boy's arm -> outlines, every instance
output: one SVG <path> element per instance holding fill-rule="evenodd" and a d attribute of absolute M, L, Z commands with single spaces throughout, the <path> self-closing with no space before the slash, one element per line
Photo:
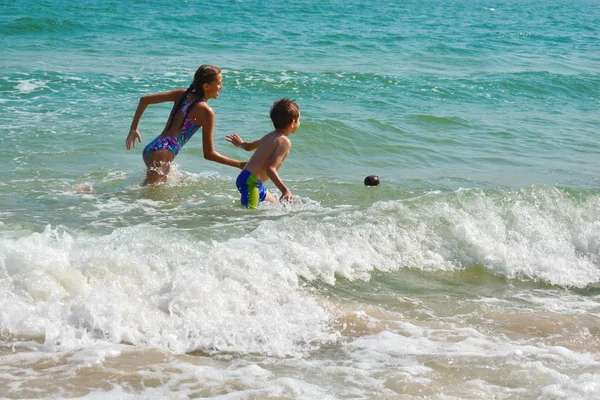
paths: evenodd
<path fill-rule="evenodd" d="M 259 140 L 258 140 L 251 142 L 244 142 L 240 136 L 236 134 L 232 134 L 225 137 L 225 139 L 234 145 L 234 146 L 243 148 L 244 150 L 249 151 L 256 150 L 254 149 L 258 148 Z"/>
<path fill-rule="evenodd" d="M 271 180 L 282 193 L 280 201 L 284 200 L 288 201 L 292 201 L 292 193 L 279 176 L 278 171 L 288 154 L 291 147 L 291 143 L 287 137 L 285 140 L 280 140 L 269 162 L 269 166 L 267 168 L 267 174 Z"/>

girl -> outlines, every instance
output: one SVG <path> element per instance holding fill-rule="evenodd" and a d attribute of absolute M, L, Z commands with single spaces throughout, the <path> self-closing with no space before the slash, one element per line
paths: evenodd
<path fill-rule="evenodd" d="M 174 105 L 162 133 L 145 147 L 142 155 L 147 168 L 147 173 L 144 185 L 164 182 L 168 175 L 171 163 L 181 149 L 200 127 L 202 127 L 202 142 L 204 158 L 213 161 L 243 169 L 245 162 L 226 157 L 214 151 L 213 132 L 215 120 L 215 114 L 213 110 L 208 104 L 209 99 L 218 99 L 219 91 L 223 88 L 221 70 L 215 66 L 207 65 L 201 65 L 195 73 L 193 82 L 188 88 L 153 94 L 141 97 L 132 121 L 130 131 L 126 140 L 126 150 L 134 149 L 136 140 L 141 143 L 141 136 L 138 130 L 139 121 L 148 105 L 172 101 Z"/>

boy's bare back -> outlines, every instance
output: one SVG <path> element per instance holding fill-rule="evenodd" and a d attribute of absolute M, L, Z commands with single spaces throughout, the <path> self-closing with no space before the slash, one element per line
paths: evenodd
<path fill-rule="evenodd" d="M 287 156 L 291 147 L 291 142 L 286 133 L 275 130 L 267 134 L 260 139 L 256 150 L 244 168 L 259 178 L 263 182 L 268 181 L 272 175 L 268 172 L 276 172 L 280 167 Z"/>

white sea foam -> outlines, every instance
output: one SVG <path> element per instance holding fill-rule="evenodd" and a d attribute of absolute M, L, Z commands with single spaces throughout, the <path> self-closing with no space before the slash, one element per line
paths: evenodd
<path fill-rule="evenodd" d="M 16 86 L 16 89 L 23 94 L 28 93 L 30 93 L 38 89 L 47 87 L 46 82 L 35 79 L 26 79 L 18 82 Z"/>
<path fill-rule="evenodd" d="M 427 385 L 438 379 L 438 373 L 446 373 L 446 394 L 475 393 L 481 389 L 497 396 L 510 394 L 510 387 L 520 387 L 521 392 L 525 391 L 531 381 L 538 382 L 542 381 L 557 382 L 544 387 L 543 392 L 547 395 L 559 395 L 571 398 L 588 398 L 600 383 L 600 375 L 587 373 L 584 368 L 598 370 L 600 363 L 593 357 L 568 350 L 563 347 L 546 346 L 542 341 L 536 344 L 519 343 L 497 336 L 488 336 L 469 328 L 464 329 L 453 326 L 439 327 L 418 326 L 406 322 L 398 323 L 399 332 L 386 331 L 373 335 L 359 338 L 347 344 L 348 353 L 355 361 L 354 367 L 362 369 L 371 377 L 393 375 L 390 371 L 402 371 L 401 381 L 422 382 Z M 461 369 L 470 369 L 466 364 L 475 365 L 486 365 L 479 372 L 480 380 L 472 380 L 465 384 L 461 380 Z M 586 384 L 581 386 L 573 384 L 573 373 L 576 369 L 581 372 L 575 374 L 575 380 Z M 494 370 L 504 370 L 503 376 L 495 375 Z M 424 365 L 433 366 L 427 369 Z"/>
<path fill-rule="evenodd" d="M 338 278 L 369 280 L 374 270 L 390 272 L 408 267 L 439 271 L 479 264 L 493 273 L 510 277 L 524 276 L 557 284 L 583 286 L 599 280 L 594 238 L 579 240 L 582 232 L 595 232 L 597 223 L 583 217 L 595 203 L 586 204 L 557 219 L 557 208 L 532 207 L 530 202 L 494 198 L 478 192 L 469 192 L 459 196 L 460 203 L 422 198 L 412 203 L 382 202 L 364 211 L 325 209 L 317 205 L 295 210 L 279 205 L 263 210 L 267 217 L 245 234 L 220 241 L 193 238 L 181 231 L 144 225 L 114 229 L 109 235 L 93 236 L 48 227 L 44 232 L 0 240 L 0 264 L 3 290 L 0 299 L 0 320 L 3 330 L 13 334 L 43 337 L 48 349 L 67 348 L 97 341 L 111 343 L 125 342 L 168 348 L 180 353 L 194 350 L 273 354 L 298 354 L 311 348 L 311 344 L 337 340 L 336 332 L 328 329 L 333 317 L 304 287 L 300 278 L 335 284 Z M 113 198 L 96 206 L 99 213 L 131 210 L 125 203 Z M 596 302 L 578 303 L 583 312 L 596 312 Z M 156 209 L 155 200 L 143 199 L 131 204 Z M 561 312 L 560 304 L 550 298 L 545 305 L 549 311 Z M 569 204 L 558 192 L 553 199 L 567 209 Z M 576 245 L 589 253 L 573 251 Z M 214 229 L 227 229 L 227 224 L 221 224 Z M 543 301 L 531 295 L 530 300 Z"/>
<path fill-rule="evenodd" d="M 478 190 L 460 191 L 452 196 L 431 195 L 408 202 L 385 202 L 376 204 L 369 212 L 377 222 L 372 225 L 366 233 L 359 223 L 358 235 L 366 236 L 370 244 L 387 250 L 399 265 L 438 269 L 455 268 L 474 265 L 482 265 L 491 272 L 512 278 L 528 278 L 566 286 L 583 286 L 600 281 L 600 228 L 598 213 L 598 196 L 580 203 L 559 190 L 546 188 L 494 194 L 487 194 Z M 392 267 L 384 261 L 380 266 Z"/>
<path fill-rule="evenodd" d="M 0 299 L 0 319 L 3 330 L 16 335 L 25 334 L 44 338 L 47 349 L 66 349 L 94 342 L 120 343 L 124 342 L 168 348 L 179 353 L 200 349 L 207 351 L 257 352 L 268 354 L 296 354 L 310 348 L 312 342 L 335 340 L 335 335 L 327 329 L 328 315 L 309 294 L 304 292 L 296 274 L 281 258 L 274 257 L 278 251 L 264 246 L 256 248 L 255 240 L 248 238 L 228 243 L 197 243 L 148 226 L 116 230 L 113 234 L 99 238 L 85 237 L 75 239 L 65 232 L 50 228 L 41 233 L 15 240 L 4 239 L 0 241 L 3 293 Z"/>
<path fill-rule="evenodd" d="M 493 274 L 514 278 L 534 279 L 559 285 L 583 287 L 600 281 L 600 225 L 597 221 L 597 197 L 579 205 L 559 190 L 545 189 L 529 193 L 510 192 L 490 195 L 480 191 L 466 191 L 448 195 L 433 194 L 407 201 L 391 201 L 377 203 L 365 211 L 345 211 L 320 208 L 313 217 L 300 212 L 288 212 L 285 218 L 262 222 L 259 229 L 250 234 L 259 248 L 273 242 L 298 274 L 309 279 L 318 279 L 333 284 L 337 277 L 368 280 L 373 270 L 390 271 L 408 267 L 434 271 L 459 269 L 479 264 Z"/>

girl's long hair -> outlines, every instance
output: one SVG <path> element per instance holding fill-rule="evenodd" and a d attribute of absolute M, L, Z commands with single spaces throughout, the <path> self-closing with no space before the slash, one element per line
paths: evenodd
<path fill-rule="evenodd" d="M 215 66 L 205 64 L 200 66 L 194 74 L 194 78 L 192 82 L 178 102 L 173 108 L 170 115 L 166 130 L 167 130 L 171 127 L 173 119 L 176 113 L 181 107 L 184 101 L 190 93 L 196 94 L 196 97 L 187 109 L 184 115 L 182 122 L 184 121 L 188 111 L 198 102 L 198 99 L 204 98 L 204 94 L 203 83 L 212 83 L 221 72 L 219 68 Z"/>

